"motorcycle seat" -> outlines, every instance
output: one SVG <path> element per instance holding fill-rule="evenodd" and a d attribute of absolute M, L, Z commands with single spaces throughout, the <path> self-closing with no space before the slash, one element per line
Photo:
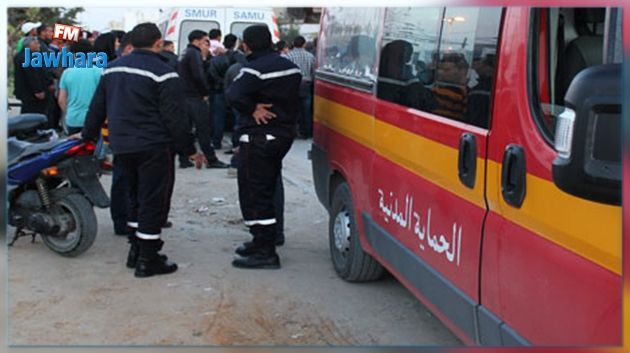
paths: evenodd
<path fill-rule="evenodd" d="M 57 145 L 64 142 L 66 140 L 53 139 L 50 141 L 42 143 L 32 143 L 20 140 L 14 137 L 10 137 L 8 140 L 8 164 L 10 165 L 15 163 L 19 161 L 25 157 L 36 154 L 40 152 L 50 150 Z"/>
<path fill-rule="evenodd" d="M 48 121 L 46 115 L 33 113 L 28 113 L 26 114 L 22 114 L 12 117 L 8 119 L 8 130 L 9 136 L 13 136 L 20 133 L 25 133 L 33 131 L 40 127 L 43 127 Z"/>

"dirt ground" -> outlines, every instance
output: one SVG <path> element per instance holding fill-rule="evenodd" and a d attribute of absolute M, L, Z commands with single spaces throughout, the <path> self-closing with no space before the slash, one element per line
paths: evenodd
<path fill-rule="evenodd" d="M 9 345 L 299 345 L 303 346 L 350 345 L 461 345 L 459 341 L 400 284 L 391 275 L 378 282 L 359 284 L 346 283 L 336 276 L 330 260 L 327 237 L 328 215 L 316 198 L 312 184 L 311 168 L 306 156 L 311 141 L 297 141 L 285 161 L 284 174 L 286 198 L 286 245 L 278 249 L 282 263 L 282 270 L 239 270 L 231 267 L 234 247 L 250 238 L 243 224 L 238 206 L 236 180 L 228 177 L 225 170 L 177 170 L 177 180 L 170 218 L 175 225 L 163 234 L 165 242 L 164 252 L 181 267 L 174 274 L 137 280 L 124 264 L 128 247 L 125 238 L 114 236 L 108 209 L 98 209 L 99 232 L 94 246 L 79 258 L 64 258 L 47 249 L 39 237 L 34 245 L 27 238 L 21 239 L 9 250 Z M 105 175 L 101 180 L 108 190 L 111 177 Z M 228 159 L 221 151 L 219 158 Z"/>

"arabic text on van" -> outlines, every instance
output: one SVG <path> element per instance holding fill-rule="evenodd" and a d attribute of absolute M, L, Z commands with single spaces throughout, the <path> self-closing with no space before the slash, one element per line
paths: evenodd
<path fill-rule="evenodd" d="M 455 262 L 459 267 L 461 254 L 462 226 L 457 224 L 457 222 L 453 222 L 450 242 L 444 234 L 434 233 L 431 228 L 432 214 L 432 209 L 428 207 L 425 218 L 424 213 L 418 212 L 414 209 L 414 197 L 406 193 L 403 201 L 398 199 L 392 191 L 387 192 L 379 188 L 377 191 L 379 195 L 379 209 L 386 224 L 391 220 L 400 227 L 413 233 L 419 239 L 419 247 L 422 251 L 426 250 L 425 245 L 430 249 L 439 254 L 445 254 L 446 259 L 450 262 Z"/>

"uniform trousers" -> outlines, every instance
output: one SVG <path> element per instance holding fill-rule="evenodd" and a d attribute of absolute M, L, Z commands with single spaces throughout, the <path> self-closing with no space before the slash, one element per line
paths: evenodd
<path fill-rule="evenodd" d="M 117 154 L 116 156 L 123 168 L 124 176 L 127 180 L 129 189 L 128 226 L 137 229 L 136 236 L 141 239 L 150 240 L 160 239 L 166 205 L 170 200 L 170 195 L 173 182 L 173 150 L 169 147 L 159 147 L 154 149 L 135 153 Z"/>
<path fill-rule="evenodd" d="M 239 137 L 239 160 L 240 164 L 237 175 L 239 191 L 239 198 L 241 210 L 245 223 L 253 237 L 254 245 L 261 248 L 273 248 L 277 234 L 277 227 L 276 208 L 274 200 L 284 157 L 288 152 L 293 142 L 292 138 L 262 134 L 244 134 Z"/>

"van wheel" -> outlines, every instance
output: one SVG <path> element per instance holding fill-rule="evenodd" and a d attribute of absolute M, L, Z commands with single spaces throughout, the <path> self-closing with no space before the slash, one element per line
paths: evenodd
<path fill-rule="evenodd" d="M 359 282 L 376 280 L 382 277 L 384 270 L 382 266 L 371 256 L 364 251 L 361 246 L 357 229 L 351 193 L 348 184 L 344 182 L 337 186 L 334 193 L 332 202 L 331 213 L 329 221 L 329 244 L 333 265 L 338 275 L 345 280 L 355 282 Z"/>

